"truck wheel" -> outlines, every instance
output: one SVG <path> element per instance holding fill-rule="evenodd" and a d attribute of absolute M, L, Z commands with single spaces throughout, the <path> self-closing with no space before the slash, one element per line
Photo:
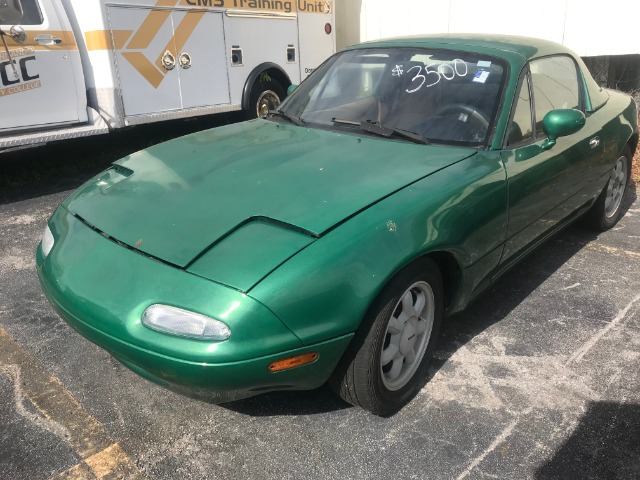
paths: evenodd
<path fill-rule="evenodd" d="M 409 265 L 393 278 L 381 292 L 371 306 L 354 338 L 329 382 L 334 391 L 346 401 L 380 416 L 390 416 L 397 412 L 415 396 L 426 382 L 429 364 L 438 338 L 443 314 L 443 291 L 441 275 L 437 266 L 429 259 L 421 259 Z"/>
<path fill-rule="evenodd" d="M 285 96 L 284 88 L 275 80 L 266 74 L 262 74 L 253 84 L 249 97 L 249 108 L 247 112 L 247 119 L 251 119 L 266 116 L 269 110 L 273 110 L 277 108 Z"/>
<path fill-rule="evenodd" d="M 622 202 L 629 182 L 630 176 L 632 157 L 630 148 L 627 145 L 612 169 L 610 177 L 608 181 L 600 195 L 585 217 L 585 221 L 588 226 L 599 231 L 604 231 L 609 229 L 617 223 L 622 214 Z"/>

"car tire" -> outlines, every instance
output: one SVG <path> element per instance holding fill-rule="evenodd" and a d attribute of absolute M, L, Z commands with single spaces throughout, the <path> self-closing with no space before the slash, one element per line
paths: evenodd
<path fill-rule="evenodd" d="M 598 198 L 585 217 L 586 225 L 598 231 L 604 231 L 613 227 L 618 221 L 622 215 L 622 204 L 630 179 L 632 156 L 630 148 L 626 146 L 613 167 L 610 177 Z"/>
<path fill-rule="evenodd" d="M 438 338 L 443 314 L 443 291 L 441 274 L 436 265 L 428 259 L 421 259 L 404 268 L 383 289 L 371 306 L 354 338 L 329 382 L 334 391 L 346 401 L 380 416 L 392 416 L 410 401 L 426 383 L 430 361 Z"/>
<path fill-rule="evenodd" d="M 249 97 L 249 107 L 246 113 L 247 119 L 252 119 L 265 116 L 269 110 L 273 110 L 278 107 L 285 96 L 284 88 L 275 80 L 264 72 L 253 84 Z"/>

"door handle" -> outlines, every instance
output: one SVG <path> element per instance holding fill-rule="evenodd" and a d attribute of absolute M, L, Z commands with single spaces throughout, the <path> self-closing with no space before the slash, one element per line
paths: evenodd
<path fill-rule="evenodd" d="M 589 145 L 591 149 L 594 149 L 598 147 L 600 143 L 600 138 L 596 136 L 589 141 Z"/>
<path fill-rule="evenodd" d="M 179 55 L 178 63 L 183 69 L 187 69 L 191 67 L 192 63 L 191 57 L 190 57 L 189 53 L 185 52 L 184 52 Z"/>
<path fill-rule="evenodd" d="M 42 46 L 53 46 L 62 44 L 62 39 L 58 37 L 48 34 L 40 34 L 35 37 L 35 41 Z"/>
<path fill-rule="evenodd" d="M 176 65 L 176 60 L 174 56 L 171 52 L 167 50 L 162 57 L 161 61 L 164 68 L 168 71 L 174 69 Z"/>

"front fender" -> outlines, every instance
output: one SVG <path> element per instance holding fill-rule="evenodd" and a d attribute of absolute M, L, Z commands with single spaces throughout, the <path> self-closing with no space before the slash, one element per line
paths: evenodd
<path fill-rule="evenodd" d="M 380 290 L 399 270 L 415 259 L 430 252 L 447 251 L 456 258 L 463 273 L 457 293 L 456 304 L 465 302 L 479 283 L 496 267 L 505 239 L 507 220 L 507 193 L 505 172 L 497 152 L 488 151 L 477 154 L 426 177 L 372 206 L 331 231 L 296 255 L 251 290 L 248 294 L 270 308 L 306 345 L 356 331 L 367 309 Z"/>

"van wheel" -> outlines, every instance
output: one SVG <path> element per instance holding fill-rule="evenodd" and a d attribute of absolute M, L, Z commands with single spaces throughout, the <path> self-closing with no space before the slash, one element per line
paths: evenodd
<path fill-rule="evenodd" d="M 608 181 L 598 198 L 585 217 L 585 221 L 588 226 L 599 231 L 604 231 L 609 229 L 617 223 L 622 214 L 622 204 L 625 193 L 629 183 L 631 167 L 632 156 L 630 148 L 627 145 L 616 162 L 612 170 Z"/>
<path fill-rule="evenodd" d="M 251 119 L 266 116 L 269 110 L 274 110 L 278 107 L 285 96 L 284 88 L 275 80 L 268 75 L 263 73 L 253 84 L 249 97 L 249 108 L 247 112 L 247 119 Z"/>
<path fill-rule="evenodd" d="M 426 382 L 429 366 L 438 337 L 443 314 L 443 291 L 441 275 L 436 265 L 428 259 L 422 259 L 411 264 L 394 277 L 378 296 L 370 308 L 352 342 L 329 382 L 334 391 L 349 403 L 359 406 L 379 416 L 390 416 L 397 412 L 415 396 Z"/>

